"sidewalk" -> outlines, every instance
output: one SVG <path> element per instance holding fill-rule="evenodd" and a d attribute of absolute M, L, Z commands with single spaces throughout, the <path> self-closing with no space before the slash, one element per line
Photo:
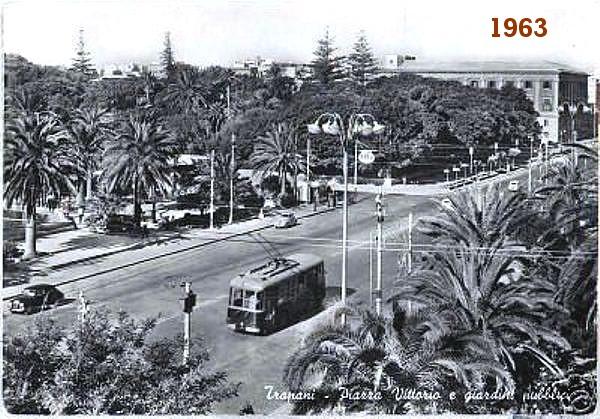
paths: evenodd
<path fill-rule="evenodd" d="M 188 250 L 271 227 L 276 217 L 268 216 L 263 219 L 256 218 L 220 227 L 212 231 L 205 229 L 181 229 L 177 231 L 157 232 L 145 239 L 123 235 L 108 235 L 93 233 L 86 229 L 82 229 L 58 233 L 38 239 L 37 246 L 40 257 L 26 265 L 27 275 L 21 278 L 15 278 L 14 284 L 2 288 L 2 299 L 7 300 L 22 292 L 25 287 L 36 284 L 43 283 L 59 286 L 138 264 L 154 259 Z M 321 205 L 315 213 L 311 205 L 300 207 L 294 210 L 298 219 L 305 218 L 335 210 Z M 69 268 L 66 278 L 64 268 Z"/>

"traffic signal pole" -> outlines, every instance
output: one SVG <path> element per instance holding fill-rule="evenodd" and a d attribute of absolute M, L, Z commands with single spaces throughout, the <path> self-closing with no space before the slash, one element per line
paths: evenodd
<path fill-rule="evenodd" d="M 183 360 L 183 364 L 187 365 L 189 361 L 190 353 L 191 325 L 191 314 L 196 303 L 196 296 L 191 290 L 191 282 L 185 282 L 181 285 L 185 288 L 185 294 L 183 307 L 184 315 L 184 337 Z"/>

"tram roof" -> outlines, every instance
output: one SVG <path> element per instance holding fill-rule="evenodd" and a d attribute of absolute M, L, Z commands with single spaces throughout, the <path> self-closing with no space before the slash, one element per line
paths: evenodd
<path fill-rule="evenodd" d="M 261 265 L 251 269 L 233 278 L 230 283 L 231 287 L 260 291 L 268 287 L 284 281 L 291 275 L 306 269 L 309 269 L 323 262 L 322 258 L 313 254 L 303 253 L 297 253 L 281 258 L 273 259 Z"/>

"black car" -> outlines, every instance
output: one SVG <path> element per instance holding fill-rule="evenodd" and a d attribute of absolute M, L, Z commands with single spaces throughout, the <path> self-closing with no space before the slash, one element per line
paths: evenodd
<path fill-rule="evenodd" d="M 64 294 L 55 287 L 56 286 L 45 284 L 39 284 L 25 288 L 22 293 L 13 298 L 10 303 L 10 312 L 30 314 L 36 311 L 42 310 L 60 304 L 64 299 Z"/>

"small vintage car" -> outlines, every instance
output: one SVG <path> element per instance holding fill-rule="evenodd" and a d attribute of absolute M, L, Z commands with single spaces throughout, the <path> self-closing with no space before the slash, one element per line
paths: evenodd
<path fill-rule="evenodd" d="M 290 212 L 283 212 L 279 213 L 273 225 L 277 228 L 288 228 L 296 225 L 297 224 L 297 220 L 294 214 Z"/>
<path fill-rule="evenodd" d="M 24 289 L 22 293 L 13 298 L 10 302 L 9 308 L 11 312 L 20 313 L 31 314 L 36 311 L 40 311 L 50 307 L 54 307 L 60 304 L 64 301 L 64 294 L 55 287 L 55 286 L 47 284 L 37 284 Z"/>

